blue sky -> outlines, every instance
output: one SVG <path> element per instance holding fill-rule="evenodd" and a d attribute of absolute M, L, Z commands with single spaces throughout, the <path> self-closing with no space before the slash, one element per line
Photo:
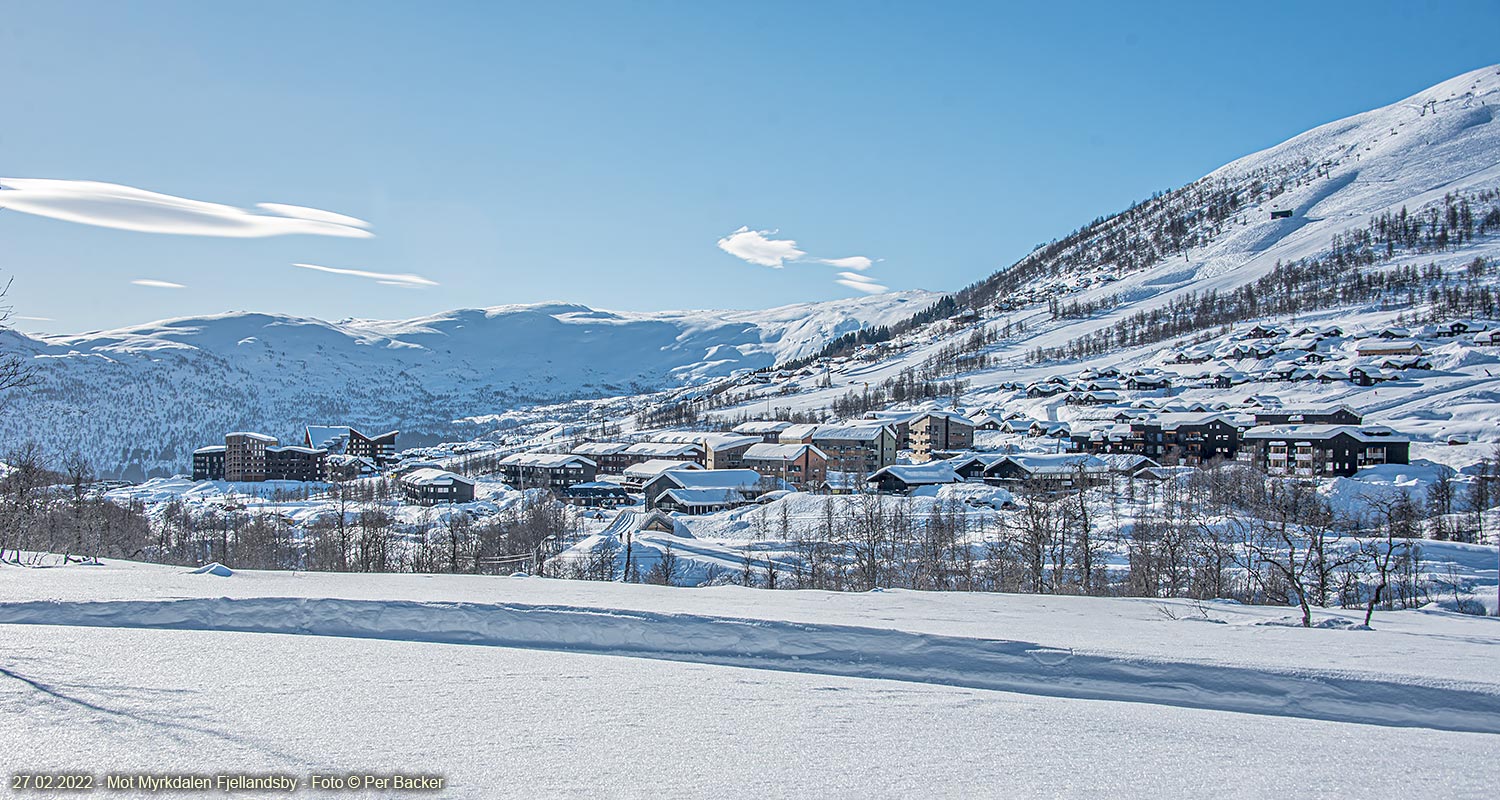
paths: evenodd
<path fill-rule="evenodd" d="M 1012 262 L 1038 243 L 1318 124 L 1390 102 L 1457 74 L 1499 61 L 1500 3 L 1038 3 L 537 3 L 8 3 L 0 20 L 0 177 L 107 182 L 254 211 L 249 223 L 271 225 L 259 202 L 314 207 L 368 221 L 371 237 L 294 234 L 245 239 L 123 230 L 0 210 L 0 273 L 16 278 L 10 297 L 22 331 L 72 332 L 200 313 L 255 309 L 324 317 L 407 317 L 457 307 L 564 300 L 615 309 L 748 308 L 861 295 L 860 287 L 837 283 L 840 271 L 891 289 L 953 290 Z M 715 245 L 743 227 L 793 241 L 804 256 L 777 269 L 746 262 Z M 297 263 L 418 278 L 390 280 L 292 267 Z M 816 260 L 873 259 L 865 272 Z"/>

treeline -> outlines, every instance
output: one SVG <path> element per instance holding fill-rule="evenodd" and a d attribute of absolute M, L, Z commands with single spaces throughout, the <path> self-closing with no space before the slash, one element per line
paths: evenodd
<path fill-rule="evenodd" d="M 0 478 L 0 560 L 27 563 L 50 553 L 76 562 L 108 557 L 189 566 L 216 561 L 234 568 L 374 572 L 440 572 L 493 573 L 533 567 L 579 536 L 579 523 L 560 502 L 544 491 L 527 492 L 492 515 L 477 517 L 453 509 L 422 509 L 413 522 L 409 508 L 402 514 L 399 486 L 390 479 L 374 479 L 333 485 L 319 492 L 275 493 L 274 498 L 226 497 L 222 502 L 206 506 L 173 499 L 148 510 L 143 503 L 107 500 L 86 460 L 74 454 L 53 469 L 37 445 L 25 445 L 0 458 L 12 468 Z M 298 519 L 282 503 L 310 498 L 322 506 L 316 514 Z"/>
<path fill-rule="evenodd" d="M 955 500 L 924 503 L 912 498 L 870 494 L 830 497 L 814 520 L 763 510 L 751 520 L 755 537 L 786 541 L 788 557 L 771 558 L 750 547 L 739 570 L 711 570 L 707 581 L 770 588 L 864 591 L 879 588 L 1234 600 L 1243 603 L 1296 607 L 1302 625 L 1311 624 L 1314 608 L 1339 607 L 1364 611 L 1366 625 L 1375 610 L 1416 608 L 1438 599 L 1465 613 L 1485 613 L 1469 596 L 1475 587 L 1459 575 L 1433 571 L 1424 557 L 1424 542 L 1436 539 L 1483 540 L 1485 511 L 1494 507 L 1500 470 L 1488 459 L 1474 482 L 1460 485 L 1447 478 L 1419 496 L 1403 490 L 1370 494 L 1353 508 L 1338 508 L 1310 482 L 1271 477 L 1237 462 L 1220 463 L 1161 484 L 1120 475 L 1087 492 L 1060 492 L 1047 483 L 1027 483 L 1016 490 L 1018 509 L 1003 514 Z M 639 576 L 593 566 L 592 579 L 676 582 L 681 568 L 674 562 Z"/>
<path fill-rule="evenodd" d="M 1031 349 L 1029 359 L 1033 362 L 1086 358 L 1111 353 L 1118 349 L 1157 343 L 1202 331 L 1267 316 L 1304 314 L 1342 305 L 1368 304 L 1388 308 L 1416 308 L 1426 302 L 1427 314 L 1412 319 L 1434 321 L 1459 316 L 1493 317 L 1500 313 L 1500 298 L 1491 284 L 1481 279 L 1495 274 L 1495 266 L 1479 256 L 1457 270 L 1445 270 L 1436 264 L 1406 265 L 1386 270 L 1363 270 L 1356 259 L 1346 254 L 1341 262 L 1333 256 L 1278 263 L 1263 277 L 1227 292 L 1191 292 L 1152 309 L 1136 312 L 1109 326 L 1073 339 L 1060 347 Z"/>
<path fill-rule="evenodd" d="M 873 387 L 866 385 L 858 390 L 852 390 L 833 400 L 829 407 L 829 413 L 833 418 L 850 419 L 858 418 L 871 411 L 882 410 L 895 404 L 919 402 L 939 398 L 955 401 L 960 397 L 967 386 L 965 381 L 955 379 L 940 381 L 921 378 L 915 368 L 909 367 Z"/>
<path fill-rule="evenodd" d="M 1265 168 L 1234 177 L 1205 178 L 1176 190 L 1156 193 L 1114 215 L 1100 217 L 1057 240 L 1040 245 L 1016 263 L 946 297 L 921 312 L 894 325 L 874 327 L 841 336 L 813 356 L 793 362 L 799 366 L 823 358 L 847 356 L 861 346 L 881 343 L 936 321 L 953 317 L 964 309 L 980 309 L 990 306 L 1007 307 L 1011 297 L 1029 286 L 1093 270 L 1109 270 L 1121 275 L 1150 267 L 1161 260 L 1212 241 L 1237 220 L 1244 208 L 1271 200 L 1294 187 L 1326 178 L 1331 164 L 1316 164 L 1305 159 Z M 1052 309 L 1054 317 L 1081 317 L 1091 313 L 1081 304 L 1064 304 Z"/>
<path fill-rule="evenodd" d="M 149 540 L 149 524 L 139 504 L 122 505 L 106 501 L 95 488 L 95 475 L 89 462 L 80 454 L 68 455 L 55 470 L 37 444 L 25 444 L 0 458 L 10 469 L 0 475 L 0 561 L 26 563 L 45 553 L 57 554 L 70 561 L 93 561 L 101 557 L 140 558 Z"/>
<path fill-rule="evenodd" d="M 1230 291 L 1191 292 L 1155 308 L 1138 312 L 1110 326 L 1076 338 L 1057 348 L 1036 348 L 1029 353 L 1032 362 L 1084 358 L 1105 354 L 1121 348 L 1152 344 L 1203 330 L 1265 316 L 1302 314 L 1340 305 L 1368 304 L 1412 308 L 1426 302 L 1431 320 L 1467 315 L 1491 317 L 1500 312 L 1500 301 L 1489 278 L 1496 267 L 1480 256 L 1456 270 L 1447 270 L 1434 263 L 1379 270 L 1369 268 L 1408 255 L 1442 251 L 1471 243 L 1478 237 L 1500 232 L 1500 191 L 1486 190 L 1465 196 L 1447 195 L 1442 201 L 1414 214 L 1404 208 L 1372 217 L 1366 225 L 1335 234 L 1326 255 L 1277 264 L 1263 277 Z"/>

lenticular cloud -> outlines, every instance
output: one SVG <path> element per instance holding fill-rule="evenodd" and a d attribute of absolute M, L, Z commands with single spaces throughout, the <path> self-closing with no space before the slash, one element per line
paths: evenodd
<path fill-rule="evenodd" d="M 372 238 L 368 222 L 344 215 L 300 206 L 268 203 L 258 204 L 259 211 L 153 192 L 129 186 L 93 181 L 0 178 L 0 208 L 83 224 L 141 232 L 243 238 L 298 234 L 359 238 Z"/>

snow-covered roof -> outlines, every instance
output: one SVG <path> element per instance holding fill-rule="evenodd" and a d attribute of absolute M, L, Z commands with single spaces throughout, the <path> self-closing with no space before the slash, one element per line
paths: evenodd
<path fill-rule="evenodd" d="M 408 473 L 401 478 L 402 483 L 414 486 L 447 485 L 452 485 L 460 483 L 472 486 L 476 483 L 473 480 L 449 471 L 432 468 L 422 468 Z"/>
<path fill-rule="evenodd" d="M 1136 454 L 1105 454 L 1098 457 L 1105 462 L 1112 472 L 1131 472 L 1143 467 L 1152 469 L 1159 468 L 1160 464 L 1147 456 Z"/>
<path fill-rule="evenodd" d="M 812 451 L 826 459 L 826 454 L 812 445 L 803 443 L 797 444 L 782 444 L 758 443 L 749 447 L 744 454 L 745 459 L 788 461 L 793 461 L 802 457 L 805 452 Z"/>
<path fill-rule="evenodd" d="M 696 442 L 639 442 L 629 446 L 624 452 L 631 455 L 640 455 L 660 457 L 687 457 L 694 456 L 702 452 L 702 445 Z"/>
<path fill-rule="evenodd" d="M 226 451 L 226 446 L 222 445 L 214 445 L 199 448 L 194 451 L 194 454 L 222 453 Z"/>
<path fill-rule="evenodd" d="M 760 485 L 764 478 L 754 470 L 746 469 L 726 469 L 724 470 L 672 470 L 662 473 L 657 479 L 664 479 L 682 488 L 751 489 Z"/>
<path fill-rule="evenodd" d="M 630 446 L 626 443 L 614 442 L 586 442 L 573 447 L 573 453 L 578 455 L 591 456 L 613 455 L 623 452 Z"/>
<path fill-rule="evenodd" d="M 846 425 L 819 425 L 813 434 L 814 443 L 819 440 L 862 441 L 874 441 L 890 430 L 884 424 L 859 425 L 854 423 Z"/>
<path fill-rule="evenodd" d="M 710 450 L 719 451 L 741 447 L 753 446 L 763 441 L 762 437 L 758 436 L 741 434 L 728 434 L 720 433 L 707 435 L 703 441 Z"/>
<path fill-rule="evenodd" d="M 348 426 L 332 426 L 308 425 L 306 428 L 307 440 L 310 446 L 318 448 L 328 448 L 332 442 L 341 438 L 347 441 L 351 434 L 352 428 Z"/>
<path fill-rule="evenodd" d="M 791 424 L 780 432 L 781 438 L 798 439 L 804 439 L 813 436 L 820 426 L 816 424 L 804 424 Z"/>
<path fill-rule="evenodd" d="M 1371 443 L 1388 442 L 1398 443 L 1411 441 L 1408 437 L 1387 426 L 1375 425 L 1324 425 L 1311 425 L 1260 426 L 1249 429 L 1242 434 L 1242 438 L 1262 440 L 1297 440 L 1320 441 L 1334 438 L 1345 433 L 1358 441 Z"/>
<path fill-rule="evenodd" d="M 694 462 L 690 461 L 663 459 L 652 459 L 628 467 L 623 470 L 623 475 L 630 477 L 636 477 L 646 479 L 652 478 L 666 471 L 693 470 L 704 470 L 701 466 Z"/>
<path fill-rule="evenodd" d="M 746 445 L 762 440 L 761 437 L 736 433 L 714 432 L 664 432 L 652 437 L 655 442 L 682 444 L 695 444 L 712 449 L 723 449 Z"/>
<path fill-rule="evenodd" d="M 312 455 L 319 453 L 326 453 L 326 451 L 320 448 L 313 448 L 295 445 L 287 445 L 283 446 L 272 446 L 267 448 L 267 452 L 291 452 Z"/>
<path fill-rule="evenodd" d="M 256 432 L 241 431 L 231 432 L 226 434 L 226 439 L 232 437 L 238 437 L 254 439 L 260 441 L 273 442 L 277 441 L 276 437 Z"/>
<path fill-rule="evenodd" d="M 793 424 L 788 422 L 771 420 L 756 420 L 743 423 L 734 427 L 731 431 L 741 434 L 763 434 L 779 433 Z"/>
<path fill-rule="evenodd" d="M 885 467 L 871 474 L 867 480 L 874 483 L 884 476 L 889 476 L 909 485 L 928 485 L 952 483 L 962 480 L 947 460 L 917 465 L 893 465 Z"/>
<path fill-rule="evenodd" d="M 580 463 L 590 466 L 598 466 L 595 462 L 583 456 L 574 454 L 544 453 L 515 453 L 500 459 L 499 464 L 503 466 L 515 466 L 553 469 L 562 468 L 573 464 Z"/>
<path fill-rule="evenodd" d="M 1216 412 L 1169 412 L 1156 415 L 1152 421 L 1164 430 L 1174 430 L 1181 425 L 1202 425 L 1214 421 L 1219 421 L 1229 425 L 1234 423 L 1223 414 Z"/>
<path fill-rule="evenodd" d="M 745 502 L 745 497 L 741 492 L 731 488 L 675 488 L 664 492 L 658 500 L 659 503 L 662 498 L 669 498 L 682 505 L 692 506 L 697 505 L 735 505 Z"/>
<path fill-rule="evenodd" d="M 1063 475 L 1075 473 L 1081 469 L 1087 473 L 1096 473 L 1108 471 L 1108 464 L 1096 456 L 1088 454 L 1076 454 L 1066 453 L 1060 454 L 1015 455 L 1006 456 L 996 462 L 994 466 L 1007 461 L 1016 465 L 1029 474 L 1040 475 Z"/>

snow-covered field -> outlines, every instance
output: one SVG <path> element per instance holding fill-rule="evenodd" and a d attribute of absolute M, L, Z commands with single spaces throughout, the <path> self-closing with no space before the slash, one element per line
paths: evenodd
<path fill-rule="evenodd" d="M 719 587 L 688 589 L 528 578 L 235 572 L 226 577 L 129 562 L 106 562 L 102 567 L 0 568 L 0 626 L 8 646 L 0 657 L 0 745 L 12 769 L 314 771 L 443 773 L 453 797 L 771 795 L 862 797 L 931 796 L 1482 796 L 1500 775 L 1491 753 L 1500 745 L 1500 682 L 1492 671 L 1500 646 L 1500 620 L 1429 610 L 1377 613 L 1372 630 L 1351 629 L 1358 615 L 1319 611 L 1320 628 L 1287 627 L 1286 609 L 1154 600 L 886 591 L 854 594 Z"/>

